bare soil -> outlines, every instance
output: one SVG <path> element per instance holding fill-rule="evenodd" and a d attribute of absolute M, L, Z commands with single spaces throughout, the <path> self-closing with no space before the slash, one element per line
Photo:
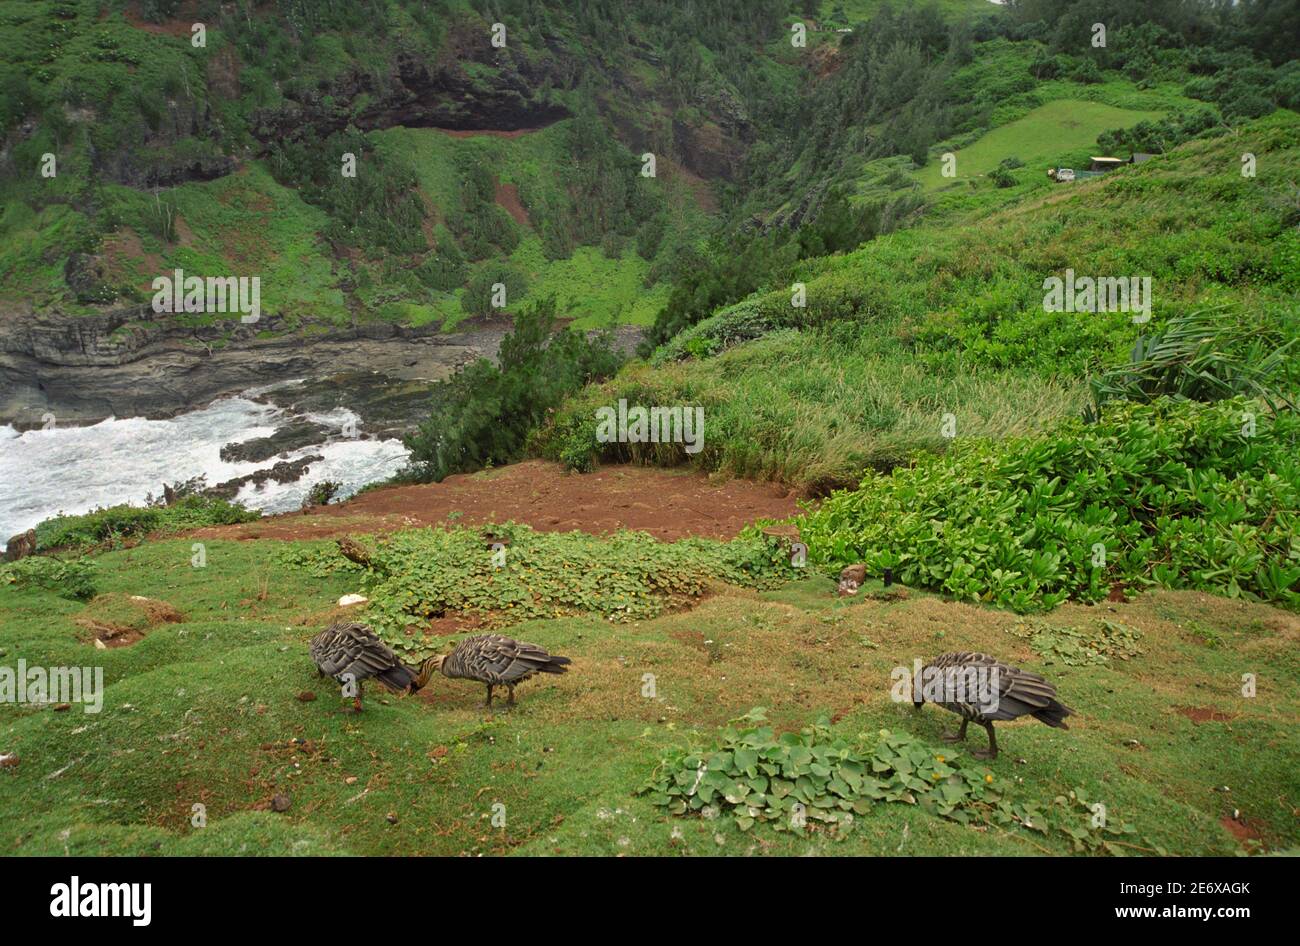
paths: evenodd
<path fill-rule="evenodd" d="M 798 512 L 798 493 L 784 486 L 734 479 L 717 482 L 700 473 L 621 465 L 607 466 L 589 474 L 568 473 L 560 465 L 538 459 L 494 470 L 448 477 L 443 483 L 388 487 L 372 490 L 341 504 L 315 508 L 309 514 L 287 513 L 244 524 L 204 528 L 192 534 L 198 538 L 299 540 L 328 538 L 351 533 L 384 533 L 423 525 L 472 526 L 511 521 L 526 524 L 540 531 L 610 533 L 622 529 L 643 531 L 665 542 L 691 536 L 727 539 L 735 536 L 748 524 L 759 518 L 785 518 Z"/>
<path fill-rule="evenodd" d="M 526 210 L 521 203 L 516 185 L 509 183 L 497 183 L 495 187 L 495 202 L 504 208 L 519 225 L 527 227 L 532 226 Z"/>

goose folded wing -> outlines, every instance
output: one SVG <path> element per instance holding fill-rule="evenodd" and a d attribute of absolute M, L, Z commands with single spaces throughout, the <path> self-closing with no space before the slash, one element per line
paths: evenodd
<path fill-rule="evenodd" d="M 507 638 L 486 638 L 472 642 L 472 651 L 467 654 L 466 665 L 471 677 L 495 684 L 507 682 L 507 676 L 515 657 L 514 643 Z"/>
<path fill-rule="evenodd" d="M 347 641 L 345 645 L 331 652 L 327 657 L 326 672 L 334 675 L 349 673 L 360 679 L 376 675 L 394 666 L 395 661 L 394 656 L 382 642 L 376 639 L 355 639 Z"/>
<path fill-rule="evenodd" d="M 1054 686 L 1039 675 L 1000 664 L 998 686 L 999 694 L 997 711 L 983 714 L 989 720 L 1009 720 L 1038 711 L 1050 705 L 1057 695 Z"/>
<path fill-rule="evenodd" d="M 537 672 L 548 664 L 552 658 L 544 649 L 532 644 L 516 642 L 513 654 L 513 658 L 503 673 L 503 681 L 510 682 L 521 679 Z"/>

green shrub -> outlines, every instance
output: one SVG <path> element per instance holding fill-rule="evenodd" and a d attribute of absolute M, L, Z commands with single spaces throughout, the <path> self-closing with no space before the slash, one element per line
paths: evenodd
<path fill-rule="evenodd" d="M 1092 59 L 1084 58 L 1079 60 L 1075 67 L 1071 71 L 1069 77 L 1071 81 L 1083 84 L 1095 84 L 1103 81 L 1103 77 L 1096 63 Z"/>
<path fill-rule="evenodd" d="M 960 750 L 937 750 L 906 734 L 886 731 L 849 738 L 835 735 L 826 716 L 797 733 L 789 732 L 777 736 L 760 706 L 724 728 L 710 748 L 673 750 L 661 761 L 641 793 L 673 815 L 731 816 L 740 830 L 749 832 L 756 823 L 766 823 L 776 830 L 802 834 L 827 829 L 839 837 L 853 828 L 857 816 L 867 816 L 877 803 L 900 802 L 920 805 L 929 812 L 967 824 L 973 804 L 997 802 L 1011 786 L 1005 779 L 996 779 L 985 767 L 960 758 Z"/>
<path fill-rule="evenodd" d="M 417 279 L 428 288 L 444 292 L 450 292 L 465 285 L 467 271 L 463 256 L 453 241 L 449 240 L 426 258 L 415 270 Z"/>
<path fill-rule="evenodd" d="M 588 382 L 611 376 L 622 360 L 605 333 L 590 339 L 583 333 L 569 330 L 556 331 L 555 300 L 551 297 L 525 308 L 516 319 L 514 330 L 502 340 L 497 367 L 480 358 L 434 389 L 430 415 L 405 441 L 411 455 L 405 477 L 425 481 L 440 481 L 450 474 L 520 459 L 528 433 L 565 398 Z"/>
<path fill-rule="evenodd" d="M 1107 402 L 1119 398 L 1145 402 L 1164 395 L 1203 401 L 1210 401 L 1241 395 L 1260 398 L 1275 409 L 1282 403 L 1294 408 L 1295 393 L 1300 387 L 1300 361 L 1288 354 L 1297 339 L 1294 325 L 1287 331 L 1259 320 L 1250 325 L 1236 309 L 1222 307 L 1174 317 L 1162 331 L 1138 339 L 1127 363 L 1092 379 L 1091 386 L 1097 411 Z"/>
<path fill-rule="evenodd" d="M 579 532 L 550 533 L 510 523 L 487 530 L 434 528 L 401 531 L 379 541 L 371 550 L 370 565 L 364 584 L 368 599 L 367 618 L 397 649 L 420 653 L 429 646 L 422 636 L 406 637 L 403 630 L 449 612 L 479 614 L 487 627 L 506 627 L 526 620 L 590 614 L 618 622 L 649 619 L 702 595 L 713 580 L 749 587 L 773 587 L 797 574 L 779 545 L 753 528 L 731 542 L 692 538 L 665 544 L 645 533 L 622 532 L 603 538 Z M 499 566 L 491 542 L 505 544 L 504 564 Z"/>
<path fill-rule="evenodd" d="M 1093 602 L 1106 596 L 1113 583 L 1195 588 L 1235 596 L 1245 595 L 1294 607 L 1300 604 L 1300 466 L 1294 446 L 1300 418 L 1290 410 L 1272 414 L 1260 403 L 1237 398 L 1209 405 L 1161 399 L 1151 404 L 1119 404 L 1095 425 L 1066 421 L 1051 436 L 959 443 L 945 457 L 930 456 L 889 475 L 869 474 L 859 490 L 837 493 L 800 521 L 811 564 L 836 567 L 863 560 L 874 573 L 891 566 L 903 582 L 1022 611 L 1050 608 L 1070 597 Z"/>
<path fill-rule="evenodd" d="M 716 314 L 680 332 L 655 352 L 652 362 L 659 363 L 690 357 L 708 357 L 741 343 L 761 337 L 792 321 L 793 308 L 768 297 L 753 297 L 721 310 Z M 786 311 L 786 319 L 779 318 L 783 307 Z"/>
<path fill-rule="evenodd" d="M 98 508 L 88 513 L 77 515 L 58 515 L 36 525 L 37 550 L 45 550 L 69 547 L 75 548 L 114 543 L 126 538 L 138 538 L 153 532 L 172 532 L 195 528 L 252 521 L 260 517 L 260 513 L 228 500 L 196 494 L 183 495 L 171 505 L 134 506 L 129 504 Z"/>
<path fill-rule="evenodd" d="M 991 171 L 989 175 L 991 181 L 999 188 L 1008 188 L 1016 185 L 1017 181 L 1007 168 L 1000 166 Z"/>
<path fill-rule="evenodd" d="M 523 271 L 512 264 L 501 262 L 492 262 L 484 265 L 471 276 L 461 300 L 461 307 L 468 315 L 483 317 L 503 310 L 493 306 L 494 286 L 504 285 L 506 308 L 512 306 L 527 290 L 528 280 Z"/>
<path fill-rule="evenodd" d="M 94 596 L 96 592 L 93 573 L 94 567 L 92 562 L 86 559 L 75 559 L 66 561 L 44 556 L 30 556 L 15 562 L 0 566 L 0 584 L 9 584 L 20 588 L 36 586 L 50 591 L 62 597 L 78 600 L 85 600 Z"/>

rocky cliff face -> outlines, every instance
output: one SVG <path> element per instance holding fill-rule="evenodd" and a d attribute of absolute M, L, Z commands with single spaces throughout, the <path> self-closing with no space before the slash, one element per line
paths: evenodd
<path fill-rule="evenodd" d="M 24 429 L 43 425 L 47 413 L 59 424 L 88 424 L 113 416 L 165 417 L 209 402 L 215 398 L 278 381 L 356 371 L 377 371 L 391 377 L 439 380 L 450 375 L 459 365 L 479 357 L 494 358 L 507 326 L 491 324 L 444 335 L 436 325 L 410 329 L 381 322 L 307 333 L 285 331 L 284 321 L 270 316 L 250 326 L 234 321 L 194 327 L 170 321 L 159 324 L 145 320 L 153 314 L 145 308 L 88 316 L 28 315 L 6 317 L 0 324 L 0 421 Z"/>
<path fill-rule="evenodd" d="M 516 62 L 503 55 L 496 72 L 471 77 L 458 62 L 433 63 L 405 54 L 398 56 L 390 73 L 380 79 L 354 71 L 341 78 L 327 91 L 256 113 L 252 129 L 258 138 L 267 145 L 286 138 L 325 137 L 352 124 L 365 131 L 396 126 L 508 131 L 543 127 L 568 116 L 565 106 L 538 97 L 538 89 L 557 86 L 565 80 L 553 66 Z M 363 97 L 372 103 L 355 116 L 350 104 Z"/>
<path fill-rule="evenodd" d="M 0 319 L 0 422 L 24 429 L 43 426 L 50 414 L 58 425 L 89 424 L 111 417 L 165 417 L 202 406 L 219 397 L 287 380 L 324 378 L 370 372 L 392 380 L 444 380 L 469 361 L 496 358 L 502 338 L 511 330 L 510 320 L 476 321 L 462 331 L 443 333 L 437 325 L 407 327 L 381 322 L 338 327 L 309 323 L 291 330 L 283 319 L 271 316 L 249 325 L 234 321 L 190 327 L 171 319 L 160 323 L 147 306 L 91 316 L 13 315 Z M 618 330 L 618 344 L 631 352 L 641 335 L 640 329 L 629 327 Z"/>

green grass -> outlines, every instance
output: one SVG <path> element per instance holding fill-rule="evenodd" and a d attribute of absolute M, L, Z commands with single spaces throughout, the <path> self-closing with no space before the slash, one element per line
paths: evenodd
<path fill-rule="evenodd" d="M 706 470 L 796 484 L 816 492 L 853 484 L 861 469 L 888 469 L 920 450 L 945 448 L 944 416 L 952 413 L 961 436 L 1005 437 L 1033 431 L 1083 409 L 1087 391 L 1081 383 L 1059 382 L 1015 371 L 935 373 L 920 364 L 884 352 L 873 338 L 830 341 L 814 334 L 785 331 L 742 346 L 711 359 L 625 368 L 613 381 L 590 388 L 564 406 L 541 439 L 546 454 L 558 459 L 571 442 L 565 435 L 576 426 L 579 440 L 597 448 L 591 433 L 598 407 L 616 405 L 620 398 L 645 406 L 698 405 L 704 407 L 705 433 L 702 450 L 688 457 L 680 444 L 611 445 L 603 456 L 669 465 L 686 462 Z"/>
<path fill-rule="evenodd" d="M 1176 314 L 1226 304 L 1225 316 L 1295 334 L 1294 299 L 1300 288 L 1300 232 L 1296 231 L 1291 181 L 1300 168 L 1300 115 L 1284 111 L 1244 127 L 1240 137 L 1191 141 L 1157 160 L 1072 185 L 1026 192 L 1000 206 L 962 216 L 947 215 L 872 241 L 850 253 L 804 261 L 796 278 L 806 284 L 806 308 L 793 308 L 789 288 L 756 294 L 689 329 L 660 350 L 656 360 L 628 365 L 612 381 L 578 395 L 537 441 L 552 458 L 596 448 L 594 408 L 619 401 L 647 405 L 699 404 L 706 411 L 706 449 L 687 458 L 678 446 L 631 453 L 638 459 L 769 478 L 816 489 L 853 485 L 864 467 L 888 468 L 921 448 L 944 447 L 939 432 L 943 413 L 957 416 L 957 435 L 1003 436 L 1030 431 L 1081 408 L 1081 389 L 1088 375 L 1125 362 L 1139 332 L 1157 330 Z M 1043 280 L 1070 268 L 1080 275 L 1153 276 L 1151 323 L 1139 328 L 1127 313 L 1063 313 L 1043 311 Z M 1241 178 L 1239 156 L 1244 149 L 1262 155 L 1256 179 Z M 616 447 L 603 451 L 610 457 L 630 455 Z"/>
<path fill-rule="evenodd" d="M 852 24 L 868 20 L 883 7 L 890 6 L 896 9 L 903 5 L 891 0 L 822 0 L 819 10 L 821 20 L 829 22 L 829 18 L 836 8 L 843 8 L 848 23 Z M 941 12 L 948 16 L 959 17 L 987 12 L 994 8 L 988 0 L 935 0 L 935 4 Z"/>
<path fill-rule="evenodd" d="M 934 160 L 916 172 L 916 177 L 927 192 L 946 186 L 960 187 L 987 175 L 1005 158 L 1016 156 L 1026 165 L 1015 174 L 1044 176 L 1048 167 L 1067 166 L 1068 155 L 1091 149 L 1096 153 L 1096 136 L 1109 129 L 1130 127 L 1141 121 L 1163 117 L 1161 112 L 1120 109 L 1102 103 L 1071 99 L 1059 99 L 1035 108 L 1024 117 L 993 129 L 970 145 L 954 150 L 956 178 L 949 179 L 942 176 L 942 160 Z"/>
<path fill-rule="evenodd" d="M 617 324 L 650 325 L 667 300 L 669 288 L 664 282 L 647 289 L 644 282 L 650 265 L 629 248 L 617 259 L 609 259 L 598 247 L 578 247 L 569 259 L 546 261 L 536 237 L 525 237 L 511 256 L 511 260 L 523 268 L 530 276 L 530 287 L 520 302 L 554 295 L 560 312 L 572 317 L 576 328 L 597 328 L 611 321 Z"/>
<path fill-rule="evenodd" d="M 622 625 L 580 616 L 523 624 L 514 633 L 574 659 L 569 675 L 525 684 L 514 713 L 486 714 L 476 685 L 439 679 L 415 699 L 368 692 L 363 715 L 346 714 L 336 688 L 317 679 L 304 643 L 329 617 L 335 597 L 356 588 L 349 573 L 319 575 L 283 564 L 274 541 L 208 542 L 208 568 L 191 568 L 189 540 L 171 540 L 107 554 L 97 559 L 104 591 L 161 598 L 183 612 L 184 623 L 157 625 L 135 645 L 103 652 L 80 642 L 75 621 L 83 606 L 42 592 L 0 589 L 0 659 L 7 665 L 102 665 L 107 686 L 102 714 L 0 705 L 0 752 L 19 756 L 18 766 L 0 769 L 0 846 L 9 854 L 809 854 L 948 855 L 1072 853 L 1068 839 L 1011 826 L 976 831 L 905 804 L 876 804 L 843 842 L 665 815 L 638 791 L 666 751 L 706 743 L 724 722 L 763 704 L 778 731 L 801 728 L 825 712 L 846 739 L 886 729 L 909 734 L 950 759 L 966 760 L 937 738 L 955 719 L 931 706 L 918 716 L 888 698 L 888 668 L 950 648 L 991 650 L 1049 674 L 1078 715 L 1068 733 L 1029 723 L 999 727 L 1003 755 L 985 768 L 1012 781 L 1014 802 L 1045 804 L 1077 787 L 1106 804 L 1110 818 L 1132 824 L 1134 845 L 1179 854 L 1226 855 L 1238 846 L 1218 821 L 1236 808 L 1270 848 L 1296 844 L 1296 823 L 1280 800 L 1294 796 L 1300 671 L 1286 637 L 1292 618 L 1265 607 L 1164 591 L 1120 607 L 1119 619 L 1143 632 L 1144 654 L 1128 661 L 1074 668 L 1042 667 L 1009 615 L 917 595 L 901 600 L 835 599 L 830 582 L 818 577 L 759 594 L 722 588 L 692 611 Z M 1234 720 L 1195 724 L 1173 707 L 1211 705 Z M 1085 627 L 1097 620 L 1087 609 L 1069 604 L 1054 615 L 1053 623 Z M 1254 701 L 1238 693 L 1243 660 L 1263 681 Z M 277 792 L 292 799 L 283 815 L 266 809 Z M 194 804 L 206 805 L 207 827 L 191 826 Z M 642 697 L 645 673 L 655 673 L 657 697 Z M 1205 626 L 1219 637 L 1218 647 L 1203 644 Z M 497 803 L 506 824 L 491 825 Z"/>

